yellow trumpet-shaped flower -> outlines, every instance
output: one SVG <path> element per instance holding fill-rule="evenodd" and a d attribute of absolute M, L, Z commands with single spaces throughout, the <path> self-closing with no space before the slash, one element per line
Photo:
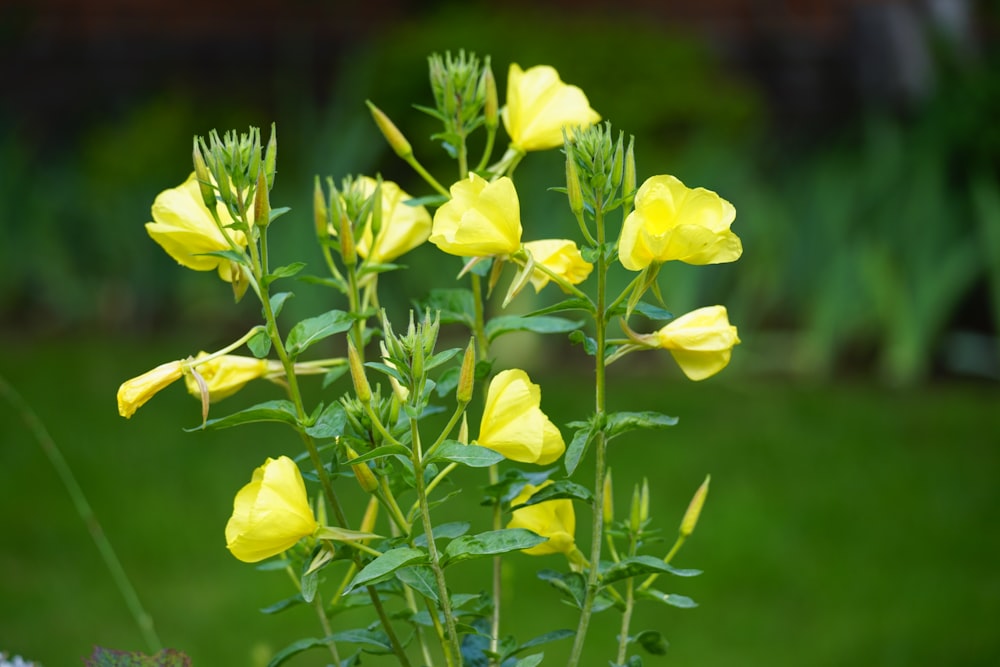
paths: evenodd
<path fill-rule="evenodd" d="M 532 256 L 536 264 L 543 266 L 573 285 L 583 282 L 592 273 L 593 265 L 584 260 L 577 246 L 573 241 L 561 239 L 553 239 L 527 242 L 523 246 Z M 550 276 L 541 270 L 536 269 L 530 279 L 537 293 L 550 281 Z"/>
<path fill-rule="evenodd" d="M 446 253 L 466 257 L 482 257 L 511 254 L 519 249 L 522 231 L 518 196 L 511 178 L 503 177 L 494 182 L 488 182 L 472 172 L 468 178 L 455 183 L 450 189 L 451 199 L 435 211 L 430 242 Z"/>
<path fill-rule="evenodd" d="M 135 412 L 140 407 L 157 393 L 183 376 L 183 365 L 181 361 L 172 361 L 161 365 L 137 377 L 124 382 L 120 387 L 117 394 L 118 409 L 121 416 L 129 419 Z"/>
<path fill-rule="evenodd" d="M 722 306 L 712 306 L 698 309 L 681 316 L 672 321 L 655 333 L 640 337 L 647 344 L 668 350 L 687 377 L 692 380 L 701 380 L 716 374 L 728 365 L 733 347 L 740 343 L 736 327 L 730 324 L 726 308 Z"/>
<path fill-rule="evenodd" d="M 381 185 L 382 210 L 381 215 L 381 227 L 377 235 L 373 237 L 371 216 L 366 222 L 361 235 L 356 244 L 357 254 L 373 263 L 387 263 L 417 247 L 429 238 L 431 231 L 431 217 L 426 208 L 422 206 L 409 206 L 406 201 L 413 198 L 392 181 L 383 181 Z M 366 176 L 358 179 L 364 196 L 370 196 L 375 190 L 377 183 L 375 179 Z"/>
<path fill-rule="evenodd" d="M 264 377 L 271 369 L 272 364 L 268 360 L 236 355 L 223 355 L 201 362 L 199 361 L 211 355 L 201 351 L 190 365 L 205 382 L 211 402 L 216 402 L 237 392 L 253 379 Z M 201 397 L 201 389 L 193 373 L 185 374 L 185 381 L 188 392 L 197 397 Z"/>
<path fill-rule="evenodd" d="M 565 452 L 565 444 L 559 430 L 540 409 L 540 387 L 532 382 L 523 370 L 515 369 L 500 372 L 492 380 L 488 389 L 478 440 L 474 443 L 491 449 L 514 461 L 547 465 L 557 460 Z"/>
<path fill-rule="evenodd" d="M 624 223 L 619 244 L 619 259 L 626 269 L 638 271 L 644 269 L 652 263 L 677 260 L 696 265 L 721 263 L 734 261 L 742 255 L 742 242 L 729 228 L 735 218 L 735 207 L 714 192 L 701 188 L 690 189 L 674 176 L 661 175 L 648 178 L 636 193 L 634 210 L 627 217 Z"/>
<path fill-rule="evenodd" d="M 182 185 L 163 191 L 155 198 L 151 213 L 154 221 L 146 224 L 147 232 L 167 253 L 183 266 L 200 271 L 216 270 L 223 280 L 232 281 L 232 266 L 230 260 L 206 253 L 232 249 L 223 233 L 229 236 L 238 248 L 245 248 L 247 241 L 242 232 L 231 229 L 220 230 L 203 200 L 196 177 L 193 172 Z M 225 205 L 220 202 L 217 206 L 217 211 L 223 227 L 234 223 Z"/>
<path fill-rule="evenodd" d="M 600 115 L 590 107 L 587 97 L 580 88 L 562 82 L 557 71 L 550 66 L 535 66 L 523 71 L 518 64 L 511 64 L 508 76 L 507 103 L 501 112 L 505 128 L 515 149 L 525 152 L 550 149 L 563 145 L 563 128 L 586 127 L 600 121 Z"/>
<path fill-rule="evenodd" d="M 525 528 L 549 540 L 524 550 L 523 553 L 531 555 L 546 555 L 558 553 L 570 554 L 575 551 L 575 514 L 571 499 L 556 499 L 541 502 L 514 510 L 507 528 Z M 523 489 L 511 502 L 513 507 L 526 501 L 537 491 L 553 483 L 550 479 L 539 486 L 526 485 Z"/>
<path fill-rule="evenodd" d="M 312 535 L 317 529 L 318 525 L 309 503 L 303 479 L 296 463 L 285 455 L 276 459 L 268 458 L 265 463 L 254 471 L 251 482 L 242 488 L 235 497 L 233 513 L 225 528 L 227 547 L 236 558 L 247 563 L 257 562 L 286 551 L 304 537 Z"/>

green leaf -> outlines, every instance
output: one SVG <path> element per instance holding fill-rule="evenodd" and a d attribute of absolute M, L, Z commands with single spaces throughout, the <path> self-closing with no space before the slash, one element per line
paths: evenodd
<path fill-rule="evenodd" d="M 113 650 L 95 646 L 90 658 L 85 660 L 86 667 L 191 667 L 192 663 L 190 658 L 185 654 L 175 649 L 163 649 L 154 655 L 150 656 L 140 652 L 129 652 Z"/>
<path fill-rule="evenodd" d="M 488 448 L 472 444 L 466 444 L 453 440 L 445 440 L 426 462 L 443 460 L 461 464 L 475 468 L 487 467 L 498 463 L 505 459 L 502 455 Z"/>
<path fill-rule="evenodd" d="M 451 367 L 442 373 L 438 378 L 435 386 L 435 390 L 438 396 L 442 398 L 449 394 L 456 389 L 460 378 L 461 369 L 457 367 Z"/>
<path fill-rule="evenodd" d="M 435 579 L 433 572 L 429 566 L 420 565 L 403 568 L 397 571 L 395 575 L 398 580 L 422 595 L 430 599 L 436 603 L 440 600 Z"/>
<path fill-rule="evenodd" d="M 553 313 L 574 310 L 582 310 L 590 313 L 594 313 L 594 306 L 589 300 L 581 298 L 573 297 L 529 313 L 526 317 L 536 317 Z"/>
<path fill-rule="evenodd" d="M 306 265 L 304 262 L 298 262 L 279 267 L 274 270 L 263 278 L 262 282 L 263 286 L 268 286 L 276 280 L 293 276 L 300 272 Z"/>
<path fill-rule="evenodd" d="M 564 455 L 564 465 L 568 476 L 572 476 L 596 435 L 598 430 L 596 420 L 592 417 L 590 421 L 586 422 L 584 427 L 579 428 L 575 433 Z"/>
<path fill-rule="evenodd" d="M 385 552 L 370 562 L 360 571 L 354 577 L 345 591 L 349 592 L 361 586 L 373 584 L 386 579 L 399 569 L 414 564 L 425 563 L 428 557 L 427 552 L 421 549 L 406 547 L 398 547 Z"/>
<path fill-rule="evenodd" d="M 348 364 L 342 364 L 340 365 L 331 367 L 324 376 L 322 382 L 322 388 L 325 389 L 335 382 L 338 379 L 347 373 L 349 369 Z"/>
<path fill-rule="evenodd" d="M 254 422 L 266 422 L 270 421 L 281 422 L 296 426 L 298 422 L 294 406 L 289 400 L 274 400 L 261 403 L 224 417 L 208 420 L 203 425 L 185 430 L 190 432 L 200 430 L 217 430 Z"/>
<path fill-rule="evenodd" d="M 520 507 L 524 507 L 551 500 L 567 498 L 572 499 L 576 499 L 591 503 L 593 499 L 593 496 L 589 489 L 573 482 L 569 480 L 558 480 L 534 493 L 530 498 L 520 505 L 510 508 L 515 509 Z"/>
<path fill-rule="evenodd" d="M 546 633 L 525 642 L 515 651 L 515 653 L 554 641 L 561 640 L 575 635 L 577 633 L 573 630 L 567 629 L 561 629 Z"/>
<path fill-rule="evenodd" d="M 301 594 L 296 594 L 294 596 L 281 600 L 261 609 L 260 612 L 264 614 L 275 614 L 303 603 L 304 601 Z"/>
<path fill-rule="evenodd" d="M 595 356 L 597 351 L 597 344 L 595 340 L 578 330 L 570 332 L 569 338 L 571 342 L 583 345 L 585 353 L 591 356 Z"/>
<path fill-rule="evenodd" d="M 459 537 L 448 544 L 444 551 L 442 561 L 443 565 L 451 563 L 496 555 L 529 548 L 548 540 L 526 529 L 517 528 L 515 529 L 503 529 Z"/>
<path fill-rule="evenodd" d="M 433 527 L 433 532 L 435 541 L 443 539 L 453 539 L 466 534 L 470 527 L 470 523 L 466 522 L 448 522 Z M 413 544 L 419 547 L 423 547 L 427 546 L 427 539 L 426 534 L 421 534 L 414 539 Z"/>
<path fill-rule="evenodd" d="M 663 308 L 644 302 L 640 302 L 635 305 L 634 312 L 638 313 L 651 320 L 658 321 L 665 321 L 672 320 L 675 316 L 670 312 Z"/>
<path fill-rule="evenodd" d="M 303 320 L 294 325 L 286 338 L 286 345 L 289 355 L 296 357 L 312 345 L 329 336 L 349 330 L 353 324 L 354 318 L 348 313 L 338 310 L 332 310 L 317 316 Z"/>
<path fill-rule="evenodd" d="M 537 573 L 538 578 L 548 583 L 568 596 L 575 606 L 582 609 L 586 595 L 586 581 L 582 574 L 573 572 L 562 574 L 552 570 L 542 570 Z"/>
<path fill-rule="evenodd" d="M 301 592 L 303 599 L 306 603 L 312 603 L 315 597 L 318 588 L 319 580 L 319 568 L 315 569 L 311 567 L 311 560 L 308 560 L 303 563 L 302 570 L 302 575 L 300 579 Z"/>
<path fill-rule="evenodd" d="M 607 568 L 602 575 L 602 583 L 606 585 L 621 580 L 642 575 L 670 573 L 672 568 L 660 559 L 652 556 L 640 555 L 623 559 Z"/>
<path fill-rule="evenodd" d="M 474 298 L 470 289 L 432 289 L 425 300 L 415 302 L 416 311 L 423 312 L 430 309 L 431 314 L 440 311 L 441 324 L 458 323 L 464 324 L 471 329 L 475 326 L 474 313 Z"/>
<path fill-rule="evenodd" d="M 669 594 L 653 589 L 644 589 L 639 593 L 643 597 L 654 599 L 669 605 L 680 608 L 693 608 L 698 606 L 696 602 L 689 597 L 677 594 Z"/>
<path fill-rule="evenodd" d="M 398 455 L 409 458 L 410 450 L 402 445 L 384 445 L 375 448 L 351 460 L 352 465 L 365 462 L 392 455 Z"/>
<path fill-rule="evenodd" d="M 538 316 L 522 316 L 510 315 L 492 318 L 486 325 L 485 330 L 487 338 L 491 342 L 503 334 L 520 331 L 528 331 L 543 334 L 570 332 L 582 326 L 582 322 L 558 317 Z"/>
<path fill-rule="evenodd" d="M 294 293 L 290 292 L 280 292 L 271 295 L 269 300 L 272 312 L 275 317 L 279 315 L 286 301 L 290 298 L 294 297 Z"/>
<path fill-rule="evenodd" d="M 346 413 L 342 405 L 338 402 L 334 402 L 327 406 L 313 424 L 313 425 L 305 429 L 307 434 L 315 438 L 328 438 L 343 435 L 346 425 Z"/>
<path fill-rule="evenodd" d="M 362 644 L 378 648 L 382 651 L 391 651 L 392 647 L 385 632 L 358 628 L 334 633 L 329 639 L 334 642 L 343 643 Z"/>
<path fill-rule="evenodd" d="M 544 657 L 544 653 L 539 653 L 520 659 L 515 663 L 514 667 L 537 667 L 542 661 Z"/>
<path fill-rule="evenodd" d="M 429 359 L 426 360 L 424 366 L 425 371 L 429 371 L 453 358 L 457 354 L 462 351 L 460 348 L 450 348 L 452 349 L 445 350 L 434 355 Z"/>
<path fill-rule="evenodd" d="M 651 630 L 644 630 L 634 637 L 634 641 L 649 653 L 653 655 L 665 655 L 668 648 L 668 643 L 659 632 Z"/>
<path fill-rule="evenodd" d="M 291 643 L 273 656 L 267 667 L 277 667 L 282 664 L 289 658 L 310 649 L 327 645 L 327 640 L 315 638 L 304 638 Z"/>
<path fill-rule="evenodd" d="M 269 216 L 269 224 L 290 211 L 292 209 L 289 207 L 278 207 L 271 210 Z"/>
<path fill-rule="evenodd" d="M 642 412 L 620 412 L 612 413 L 607 416 L 606 431 L 608 440 L 616 436 L 632 430 L 643 429 L 657 429 L 669 427 L 677 424 L 679 418 L 652 411 Z"/>
<path fill-rule="evenodd" d="M 268 356 L 271 348 L 271 341 L 265 329 L 261 327 L 247 342 L 247 347 L 256 358 L 262 359 Z"/>

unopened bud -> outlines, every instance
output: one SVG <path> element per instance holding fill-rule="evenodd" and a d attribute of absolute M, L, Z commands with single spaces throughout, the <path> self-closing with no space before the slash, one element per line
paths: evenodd
<path fill-rule="evenodd" d="M 606 473 L 603 483 L 603 502 L 602 507 L 604 525 L 609 525 L 613 522 L 614 518 L 613 487 L 611 469 L 609 468 Z"/>
<path fill-rule="evenodd" d="M 680 535 L 685 538 L 691 535 L 694 531 L 707 495 L 710 481 L 710 475 L 708 475 L 702 484 L 695 493 L 684 515 L 680 528 Z"/>
<path fill-rule="evenodd" d="M 639 485 L 633 488 L 633 493 L 630 506 L 629 523 L 629 528 L 632 533 L 636 534 L 640 531 L 642 522 L 641 519 L 641 495 Z"/>
<path fill-rule="evenodd" d="M 265 174 L 263 170 L 259 170 L 255 192 L 254 209 L 254 224 L 262 228 L 266 228 L 270 221 L 270 209 L 269 194 L 266 182 Z"/>
<path fill-rule="evenodd" d="M 483 74 L 483 81 L 485 89 L 484 115 L 485 119 L 485 127 L 489 130 L 497 129 L 499 116 L 498 97 L 496 82 L 490 64 L 490 60 L 488 56 L 485 59 Z"/>
<path fill-rule="evenodd" d="M 457 439 L 460 443 L 464 444 L 468 444 L 469 441 L 468 436 L 468 428 L 467 413 L 463 413 L 461 425 L 460 425 L 458 434 Z"/>
<path fill-rule="evenodd" d="M 269 191 L 273 188 L 276 171 L 277 143 L 276 136 L 276 125 L 272 123 L 270 136 L 264 157 L 264 171 L 266 179 L 267 188 Z"/>
<path fill-rule="evenodd" d="M 380 131 L 396 154 L 401 157 L 406 157 L 412 154 L 412 148 L 409 142 L 401 132 L 388 117 L 385 113 L 369 101 L 365 101 Z"/>
<path fill-rule="evenodd" d="M 369 533 L 373 531 L 377 518 L 380 504 L 378 498 L 374 497 L 369 498 L 369 502 L 359 528 L 360 532 Z"/>
<path fill-rule="evenodd" d="M 348 338 L 348 357 L 349 367 L 357 398 L 363 403 L 371 402 L 372 394 L 371 388 L 366 376 L 362 360 L 352 341 Z"/>
<path fill-rule="evenodd" d="M 343 210 L 338 219 L 338 233 L 342 258 L 345 265 L 349 267 L 356 265 L 357 261 L 357 253 L 354 236 L 352 222 Z"/>
<path fill-rule="evenodd" d="M 367 464 L 365 462 L 351 465 L 352 470 L 362 489 L 369 493 L 374 493 L 378 488 L 378 482 L 376 477 Z M 358 455 L 349 445 L 346 449 L 347 456 L 349 461 L 358 458 Z"/>
<path fill-rule="evenodd" d="M 318 176 L 316 175 L 314 189 L 314 221 L 317 238 L 324 239 L 328 237 L 329 233 L 328 227 L 329 223 L 328 210 L 326 203 L 325 196 Z"/>
<path fill-rule="evenodd" d="M 613 188 L 617 188 L 623 182 L 623 162 L 624 158 L 623 141 L 623 133 L 620 132 L 612 160 L 610 178 L 611 184 Z"/>
<path fill-rule="evenodd" d="M 622 192 L 626 202 L 626 206 L 629 207 L 634 196 L 636 185 L 636 171 L 634 151 L 634 136 L 630 136 L 629 144 L 626 151 L 623 168 Z"/>
<path fill-rule="evenodd" d="M 456 392 L 456 400 L 462 404 L 466 404 L 471 401 L 473 394 L 475 379 L 476 351 L 475 350 L 475 339 L 471 338 L 465 352 L 461 366 L 458 384 Z"/>
<path fill-rule="evenodd" d="M 579 172 L 571 142 L 565 141 L 566 153 L 566 174 L 567 194 L 571 210 L 576 216 L 580 216 L 584 209 L 584 202 L 579 177 Z"/>
<path fill-rule="evenodd" d="M 649 484 L 647 478 L 643 478 L 643 481 L 640 493 L 640 521 L 644 523 L 649 519 Z"/>
<path fill-rule="evenodd" d="M 212 179 L 196 136 L 193 141 L 193 162 L 195 174 L 199 187 L 203 202 L 210 211 L 214 210 L 217 203 L 215 192 L 211 184 Z"/>

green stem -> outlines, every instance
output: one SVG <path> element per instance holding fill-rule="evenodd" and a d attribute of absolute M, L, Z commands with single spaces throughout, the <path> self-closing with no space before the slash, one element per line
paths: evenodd
<path fill-rule="evenodd" d="M 662 561 L 668 565 L 684 543 L 686 538 L 684 535 L 679 535 L 670 551 L 668 553 Z M 646 578 L 640 586 L 638 590 L 644 591 L 655 581 L 658 576 L 656 573 Z"/>
<path fill-rule="evenodd" d="M 333 634 L 331 626 L 325 612 L 321 598 L 318 595 L 314 597 L 313 604 L 324 632 L 324 636 L 328 638 Z M 341 664 L 338 651 L 334 641 L 331 639 L 326 642 L 332 657 L 334 661 L 334 665 L 338 666 Z"/>
<path fill-rule="evenodd" d="M 498 654 L 501 610 L 502 580 L 502 559 L 499 555 L 492 560 L 492 584 L 493 606 L 491 617 L 491 626 L 490 649 L 494 655 Z M 500 501 L 495 501 L 493 507 L 493 530 L 503 529 L 502 520 L 502 507 Z M 499 482 L 499 467 L 495 464 L 489 467 L 489 479 L 491 487 Z M 497 659 L 491 659 L 491 665 L 499 664 Z"/>
<path fill-rule="evenodd" d="M 449 191 L 440 184 L 419 162 L 412 153 L 402 157 L 428 184 L 440 194 L 446 197 L 450 196 Z"/>
<path fill-rule="evenodd" d="M 376 590 L 374 586 L 368 586 L 367 589 L 373 605 L 380 620 L 382 629 L 386 634 L 389 640 L 390 644 L 402 667 L 410 667 L 410 662 L 404 648 L 398 638 Z M 335 664 L 339 667 L 339 661 Z"/>
<path fill-rule="evenodd" d="M 619 634 L 619 643 L 616 664 L 621 665 L 625 664 L 628 642 L 628 636 L 632 614 L 634 607 L 634 578 L 629 578 L 626 583 L 625 608 L 622 618 L 621 626 Z"/>
<path fill-rule="evenodd" d="M 0 392 L 17 412 L 49 460 L 70 496 L 77 512 L 91 536 L 111 576 L 119 590 L 151 653 L 158 653 L 162 648 L 162 644 L 155 630 L 152 618 L 142 605 L 137 592 L 133 586 L 66 459 L 38 416 L 24 399 L 4 377 L 0 375 Z"/>

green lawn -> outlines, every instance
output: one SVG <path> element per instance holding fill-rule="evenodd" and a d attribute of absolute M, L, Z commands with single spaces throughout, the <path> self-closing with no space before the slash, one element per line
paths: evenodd
<path fill-rule="evenodd" d="M 617 505 L 626 507 L 631 483 L 647 475 L 653 487 L 653 514 L 670 534 L 705 473 L 712 473 L 712 488 L 699 528 L 674 564 L 706 571 L 696 579 L 673 579 L 670 590 L 698 600 L 696 610 L 641 606 L 632 630 L 659 629 L 672 643 L 666 658 L 647 658 L 646 664 L 707 666 L 1000 665 L 1000 522 L 1000 390 L 994 385 L 949 385 L 894 392 L 866 385 L 804 386 L 726 376 L 692 385 L 664 363 L 664 379 L 613 377 L 614 409 L 657 409 L 680 415 L 681 423 L 669 431 L 624 437 L 612 443 Z M 38 411 L 70 462 L 166 642 L 191 654 L 197 667 L 259 664 L 271 652 L 297 637 L 320 633 L 313 618 L 302 610 L 264 617 L 256 610 L 291 593 L 282 573 L 259 573 L 226 553 L 222 532 L 235 492 L 267 455 L 297 454 L 295 443 L 279 428 L 254 427 L 213 434 L 181 432 L 198 421 L 197 403 L 173 386 L 127 422 L 117 416 L 113 398 L 119 382 L 173 356 L 190 353 L 183 342 L 36 343 L 7 339 L 0 357 L 0 371 Z M 126 649 L 144 648 L 122 601 L 49 463 L 9 406 L 0 405 L 0 648 L 53 666 L 76 665 L 96 644 Z M 561 563 L 519 555 L 508 574 L 509 629 L 524 639 L 556 627 L 572 627 L 573 615 L 532 572 Z M 557 423 L 580 417 L 591 401 L 568 394 L 580 377 L 543 384 L 543 405 Z M 619 616 L 611 610 L 596 617 L 586 666 L 607 666 Z M 456 589 L 477 591 L 476 570 L 458 567 Z M 474 490 L 446 512 L 481 512 Z M 321 665 L 324 653 L 306 653 L 291 665 Z M 568 646 L 551 645 L 551 655 L 564 655 Z"/>

